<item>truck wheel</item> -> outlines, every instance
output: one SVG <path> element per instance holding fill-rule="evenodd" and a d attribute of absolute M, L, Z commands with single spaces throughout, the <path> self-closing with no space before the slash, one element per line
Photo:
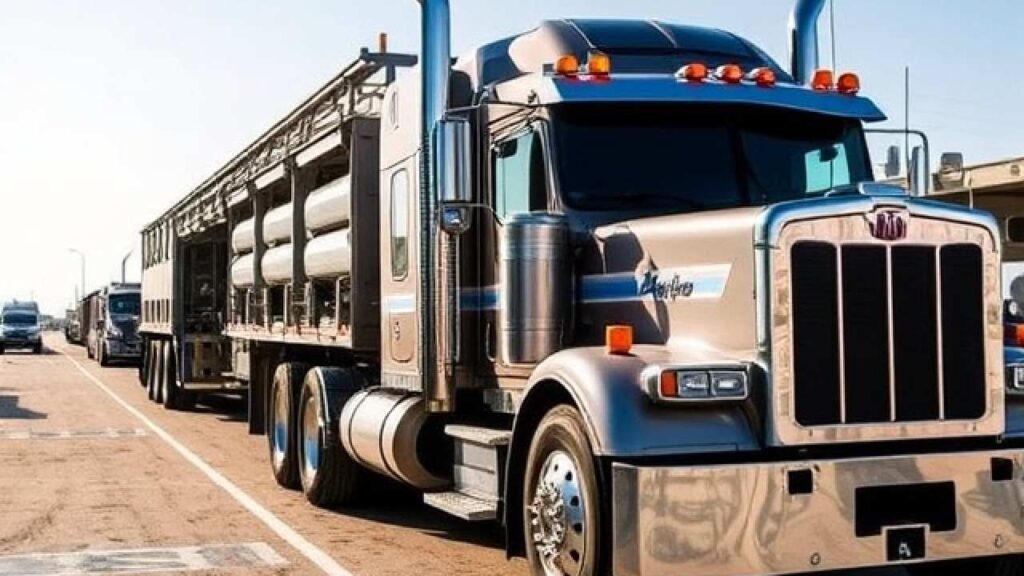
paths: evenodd
<path fill-rule="evenodd" d="M 110 365 L 109 361 L 105 343 L 99 342 L 97 346 L 97 357 L 98 362 L 101 367 L 106 367 Z"/>
<path fill-rule="evenodd" d="M 3 355 L 5 352 L 5 348 L 3 344 L 0 344 L 0 355 Z"/>
<path fill-rule="evenodd" d="M 540 576 L 592 576 L 599 573 L 602 530 L 598 480 L 591 448 L 579 412 L 566 404 L 550 409 L 538 426 L 528 452 L 523 497 L 523 525 L 527 557 L 532 575 Z"/>
<path fill-rule="evenodd" d="M 342 405 L 359 387 L 351 371 L 337 368 L 317 367 L 309 371 L 304 378 L 299 405 L 300 416 L 298 432 L 298 468 L 302 489 L 308 501 L 316 506 L 324 508 L 351 503 L 358 495 L 362 469 L 341 446 L 338 427 L 338 418 Z"/>
<path fill-rule="evenodd" d="M 161 381 L 163 377 L 164 367 L 163 368 L 162 349 L 163 343 L 159 341 L 152 343 L 153 356 L 151 374 L 147 391 L 149 400 L 156 402 L 159 394 L 159 389 L 162 385 Z"/>
<path fill-rule="evenodd" d="M 145 341 L 141 345 L 141 356 L 138 367 L 138 377 L 140 386 L 145 388 L 147 385 L 148 374 L 150 358 L 149 349 L 149 343 Z"/>
<path fill-rule="evenodd" d="M 304 364 L 287 362 L 278 365 L 273 376 L 270 393 L 270 402 L 267 427 L 269 452 L 273 474 L 279 485 L 288 488 L 299 488 L 297 460 L 297 444 L 298 400 L 303 377 L 307 369 Z"/>
<path fill-rule="evenodd" d="M 42 354 L 43 348 L 43 346 L 41 342 L 36 344 L 33 347 L 33 353 L 37 355 Z"/>
<path fill-rule="evenodd" d="M 177 378 L 173 347 L 173 343 L 167 343 L 163 348 L 162 362 L 164 367 L 164 372 L 162 380 L 161 395 L 161 400 L 165 409 L 171 410 L 175 410 L 179 409 L 179 399 Z"/>

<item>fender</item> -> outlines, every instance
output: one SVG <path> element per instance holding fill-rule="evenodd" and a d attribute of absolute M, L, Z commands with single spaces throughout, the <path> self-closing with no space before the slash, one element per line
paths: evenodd
<path fill-rule="evenodd" d="M 740 405 L 706 405 L 695 408 L 655 405 L 640 386 L 640 373 L 650 364 L 664 359 L 664 347 L 637 347 L 632 355 L 610 355 L 601 347 L 588 347 L 564 350 L 549 357 L 536 368 L 523 393 L 522 406 L 532 406 L 531 394 L 542 383 L 557 382 L 566 391 L 582 414 L 595 456 L 623 458 L 756 450 L 760 448 L 759 436 Z M 517 415 L 513 437 L 516 438 L 521 418 Z"/>

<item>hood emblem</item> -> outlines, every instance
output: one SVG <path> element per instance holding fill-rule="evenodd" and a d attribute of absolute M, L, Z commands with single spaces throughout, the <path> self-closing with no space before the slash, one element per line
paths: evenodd
<path fill-rule="evenodd" d="M 893 211 L 878 211 L 873 215 L 873 220 L 869 217 L 869 226 L 872 236 L 877 239 L 885 241 L 895 241 L 905 239 L 907 235 L 908 227 L 908 216 L 905 212 Z"/>

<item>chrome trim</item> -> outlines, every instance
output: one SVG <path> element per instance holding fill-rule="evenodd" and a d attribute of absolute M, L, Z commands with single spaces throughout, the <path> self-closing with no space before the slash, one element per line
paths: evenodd
<path fill-rule="evenodd" d="M 865 213 L 884 207 L 890 207 L 905 210 L 912 216 L 953 221 L 985 228 L 989 233 L 996 248 L 1000 251 L 1000 233 L 997 221 L 990 213 L 952 204 L 905 196 L 880 196 L 876 194 L 867 195 L 861 194 L 840 195 L 779 203 L 768 207 L 759 215 L 755 228 L 755 244 L 769 248 L 776 248 L 783 227 L 795 221 Z M 875 190 L 865 187 L 860 190 Z"/>
<path fill-rule="evenodd" d="M 818 64 L 818 46 L 817 23 L 826 0 L 798 0 L 791 11 L 788 22 L 790 62 L 791 74 L 796 82 L 802 84 L 809 83 Z"/>
<path fill-rule="evenodd" d="M 825 461 L 801 461 L 738 465 L 641 467 L 624 464 L 612 465 L 613 573 L 622 576 L 665 576 L 681 574 L 714 574 L 718 576 L 800 573 L 884 565 L 886 561 L 885 527 L 880 535 L 856 538 L 857 489 L 870 486 L 907 485 L 936 482 L 955 482 L 957 525 L 952 531 L 926 533 L 926 561 L 1024 552 L 1024 522 L 1020 514 L 1024 500 L 1024 490 L 1021 486 L 1024 450 L 992 451 L 947 454 L 917 455 Z M 790 495 L 786 485 L 789 471 L 813 471 L 813 493 Z M 1014 471 L 1012 482 L 992 481 L 992 459 L 1012 460 Z"/>
<path fill-rule="evenodd" d="M 436 272 L 440 268 L 439 241 L 439 163 L 445 161 L 434 136 L 436 126 L 443 118 L 447 108 L 450 61 L 450 13 L 448 0 L 419 0 L 421 7 L 421 85 L 422 96 L 419 225 L 419 284 L 420 304 L 418 312 L 420 320 L 417 355 L 422 386 L 429 410 L 445 411 L 451 408 L 452 401 L 446 380 L 440 372 L 437 360 L 440 346 L 447 332 L 439 334 L 437 323 L 438 312 L 443 304 L 440 293 L 445 286 L 444 278 Z"/>
<path fill-rule="evenodd" d="M 806 238 L 824 239 L 838 246 L 851 242 L 887 246 L 887 267 L 892 271 L 891 246 L 900 244 L 942 246 L 956 241 L 978 244 L 983 250 L 983 313 L 985 337 L 986 413 L 977 420 L 938 420 L 897 422 L 895 380 L 893 324 L 889 323 L 891 422 L 882 423 L 803 426 L 795 420 L 791 299 L 789 290 L 774 290 L 771 285 L 766 287 L 767 315 L 758 319 L 768 326 L 768 348 L 761 353 L 768 355 L 772 369 L 767 396 L 771 404 L 765 437 L 770 445 L 874 441 L 942 436 L 997 436 L 1005 431 L 1005 382 L 1000 355 L 1002 350 L 1001 299 L 999 289 L 999 245 L 992 235 L 994 221 L 989 215 L 910 198 L 856 197 L 830 197 L 819 201 L 802 201 L 767 208 L 759 220 L 756 237 L 760 239 L 759 247 L 768 255 L 768 277 L 785 285 L 789 276 L 789 252 L 793 243 Z M 895 207 L 918 216 L 905 239 L 893 242 L 881 241 L 871 236 L 865 217 L 874 209 Z M 892 303 L 891 271 L 889 276 L 888 299 Z"/>

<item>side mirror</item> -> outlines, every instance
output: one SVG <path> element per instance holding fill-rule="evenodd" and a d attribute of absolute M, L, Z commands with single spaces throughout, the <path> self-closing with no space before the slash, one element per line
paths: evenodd
<path fill-rule="evenodd" d="M 930 174 L 927 157 L 923 146 L 915 146 L 912 151 L 910 170 L 908 176 L 911 193 L 912 196 L 926 196 L 930 190 Z"/>
<path fill-rule="evenodd" d="M 471 224 L 470 211 L 473 200 L 472 179 L 471 126 L 467 119 L 450 117 L 442 120 L 436 125 L 434 137 L 436 154 L 435 163 L 439 187 L 441 214 L 441 227 L 449 234 L 459 235 L 467 231 Z"/>
<path fill-rule="evenodd" d="M 900 175 L 901 161 L 901 151 L 899 145 L 892 145 L 888 147 L 886 161 L 884 168 L 884 173 L 887 178 L 894 178 Z"/>

